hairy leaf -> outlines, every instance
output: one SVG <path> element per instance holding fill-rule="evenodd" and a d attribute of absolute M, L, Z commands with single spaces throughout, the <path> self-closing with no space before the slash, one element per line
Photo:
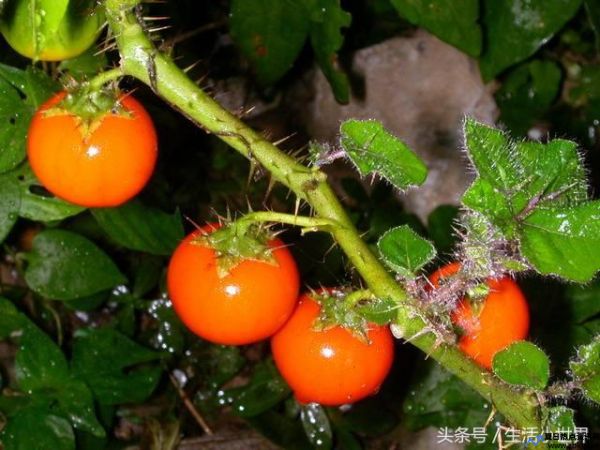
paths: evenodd
<path fill-rule="evenodd" d="M 436 253 L 435 249 L 431 243 L 417 234 L 407 224 L 399 227 L 388 230 L 379 240 L 377 244 L 381 256 L 386 265 L 403 277 L 408 278 L 413 278 L 418 271 L 435 257 Z"/>
<path fill-rule="evenodd" d="M 600 254 L 597 250 L 600 245 L 600 201 L 594 201 L 571 207 L 544 209 L 537 209 L 524 220 L 521 236 L 521 252 L 527 259 L 540 273 L 557 275 L 570 280 L 583 282 L 589 281 L 600 268 Z"/>
<path fill-rule="evenodd" d="M 587 398 L 600 404 L 600 334 L 589 344 L 578 347 L 577 354 L 577 358 L 570 363 L 570 366 L 574 380 L 581 389 Z"/>
<path fill-rule="evenodd" d="M 525 341 L 521 341 L 512 344 L 508 347 L 496 353 L 493 359 L 493 369 L 495 374 L 507 383 L 531 388 L 541 390 L 545 388 L 548 382 L 550 371 L 549 359 L 544 352 L 532 343 Z"/>
<path fill-rule="evenodd" d="M 364 176 L 375 173 L 387 180 L 397 188 L 402 189 L 421 184 L 425 181 L 427 174 L 427 168 L 420 158 L 400 140 L 385 130 L 381 123 L 373 120 L 348 120 L 343 122 L 340 129 L 341 135 L 341 144 L 361 175 Z"/>

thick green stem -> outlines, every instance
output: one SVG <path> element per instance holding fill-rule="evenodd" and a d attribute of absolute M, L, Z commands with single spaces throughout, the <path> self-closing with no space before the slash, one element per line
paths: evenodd
<path fill-rule="evenodd" d="M 425 322 L 420 318 L 402 286 L 395 281 L 363 241 L 327 182 L 324 172 L 303 166 L 249 127 L 207 95 L 179 69 L 169 57 L 159 52 L 148 39 L 134 12 L 140 0 L 106 0 L 105 5 L 109 24 L 116 38 L 121 57 L 121 65 L 124 73 L 135 77 L 147 84 L 161 97 L 178 109 L 191 120 L 208 132 L 216 135 L 246 157 L 259 163 L 270 172 L 275 179 L 288 187 L 301 199 L 307 202 L 314 210 L 318 217 L 336 224 L 329 229 L 334 238 L 375 295 L 381 298 L 390 298 L 397 302 L 400 308 L 397 323 L 405 337 L 415 336 L 426 327 Z M 488 372 L 480 368 L 455 347 L 444 345 L 437 346 L 432 333 L 426 333 L 410 341 L 475 389 L 490 402 L 517 428 L 535 427 L 541 429 L 538 400 L 532 393 L 522 393 L 504 384 Z"/>

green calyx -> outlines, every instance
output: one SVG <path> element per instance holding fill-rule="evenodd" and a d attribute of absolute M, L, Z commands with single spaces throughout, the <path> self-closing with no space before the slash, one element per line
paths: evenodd
<path fill-rule="evenodd" d="M 225 277 L 238 265 L 242 262 L 247 260 L 260 261 L 276 266 L 278 265 L 273 253 L 273 248 L 268 244 L 274 238 L 274 234 L 265 226 L 257 223 L 248 223 L 241 221 L 228 224 L 209 234 L 200 236 L 194 241 L 210 247 L 216 252 L 217 258 L 217 269 L 219 277 Z"/>
<path fill-rule="evenodd" d="M 84 137 L 93 131 L 107 114 L 130 117 L 130 112 L 124 107 L 120 101 L 122 94 L 116 85 L 103 86 L 97 87 L 88 81 L 71 87 L 66 87 L 67 95 L 55 106 L 45 111 L 46 116 L 69 114 L 75 117 L 79 120 L 78 126 Z"/>
<path fill-rule="evenodd" d="M 335 327 L 340 326 L 348 330 L 358 339 L 365 343 L 369 344 L 368 331 L 369 325 L 368 314 L 365 314 L 365 308 L 371 304 L 375 304 L 378 300 L 371 292 L 366 290 L 352 291 L 345 289 L 336 289 L 321 293 L 313 293 L 311 296 L 320 304 L 321 308 L 319 316 L 313 325 L 313 329 L 317 331 L 325 331 Z"/>

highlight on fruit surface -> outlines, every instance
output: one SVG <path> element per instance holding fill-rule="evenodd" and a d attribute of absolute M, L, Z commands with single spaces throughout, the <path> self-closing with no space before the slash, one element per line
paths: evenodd
<path fill-rule="evenodd" d="M 40 107 L 33 117 L 28 131 L 27 154 L 33 172 L 45 188 L 58 197 L 74 204 L 86 207 L 113 207 L 123 204 L 138 194 L 148 182 L 154 170 L 157 157 L 157 137 L 153 123 L 145 108 L 131 95 L 121 96 L 112 109 L 101 111 L 93 118 L 84 118 L 62 105 L 68 94 L 61 91 Z"/>
<path fill-rule="evenodd" d="M 299 276 L 296 263 L 291 253 L 280 239 L 261 234 L 257 237 L 252 235 L 238 236 L 235 232 L 229 235 L 230 230 L 217 224 L 209 224 L 188 235 L 179 245 L 173 254 L 168 269 L 167 277 L 168 291 L 177 315 L 191 331 L 206 340 L 223 345 L 240 345 L 254 343 L 270 337 L 285 323 L 292 313 L 297 301 L 299 289 Z M 254 257 L 243 256 L 248 248 L 253 248 Z"/>
<path fill-rule="evenodd" d="M 331 406 L 352 403 L 376 393 L 385 379 L 392 365 L 394 353 L 394 340 L 388 326 L 368 324 L 366 331 L 367 341 L 361 339 L 351 331 L 341 326 L 326 327 L 322 329 L 315 329 L 315 324 L 321 311 L 321 307 L 310 294 L 303 294 L 290 320 L 272 337 L 271 344 L 274 361 L 281 374 L 292 389 L 297 400 L 302 403 L 314 402 Z"/>

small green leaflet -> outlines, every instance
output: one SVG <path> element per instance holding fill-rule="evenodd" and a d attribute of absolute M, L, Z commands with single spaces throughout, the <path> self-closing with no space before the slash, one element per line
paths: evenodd
<path fill-rule="evenodd" d="M 544 352 L 532 343 L 525 341 L 521 341 L 512 344 L 508 347 L 496 353 L 493 359 L 493 370 L 496 375 L 504 381 L 510 384 L 528 387 L 533 389 L 540 390 L 544 389 L 547 385 L 550 373 L 549 359 Z"/>
<path fill-rule="evenodd" d="M 361 175 L 365 176 L 374 173 L 384 178 L 398 189 L 406 189 L 412 186 L 422 185 L 427 176 L 427 168 L 421 159 L 407 146 L 402 141 L 386 131 L 380 122 L 372 120 L 348 120 L 342 123 L 340 130 L 341 136 L 340 141 L 349 158 L 354 164 Z"/>
<path fill-rule="evenodd" d="M 587 398 L 599 404 L 600 404 L 600 336 L 598 334 L 590 344 L 580 346 L 577 351 L 577 358 L 570 362 L 570 367 L 574 380 L 581 389 Z"/>
<path fill-rule="evenodd" d="M 575 426 L 574 417 L 574 410 L 565 406 L 555 406 L 546 408 L 542 410 L 544 428 L 550 431 L 574 430 Z"/>
<path fill-rule="evenodd" d="M 436 256 L 436 251 L 433 245 L 428 241 L 421 237 L 408 226 L 404 225 L 389 230 L 380 238 L 377 244 L 381 257 L 387 266 L 404 278 L 413 278 L 419 270 Z"/>

